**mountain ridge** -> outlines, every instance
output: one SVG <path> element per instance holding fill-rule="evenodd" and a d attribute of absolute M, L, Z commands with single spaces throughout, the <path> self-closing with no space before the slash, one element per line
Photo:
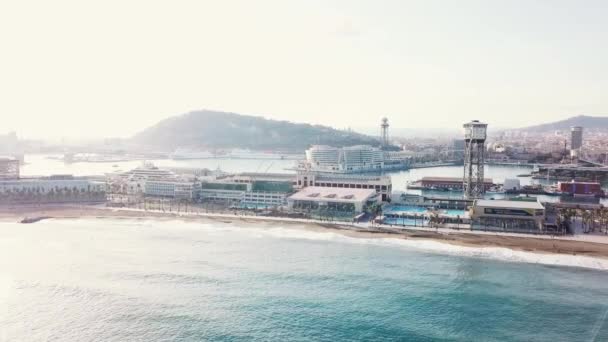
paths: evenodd
<path fill-rule="evenodd" d="M 578 115 L 566 119 L 542 124 L 524 127 L 517 129 L 517 130 L 533 132 L 543 132 L 561 130 L 569 130 L 573 126 L 580 126 L 587 129 L 595 129 L 608 130 L 608 116 L 600 116 Z"/>

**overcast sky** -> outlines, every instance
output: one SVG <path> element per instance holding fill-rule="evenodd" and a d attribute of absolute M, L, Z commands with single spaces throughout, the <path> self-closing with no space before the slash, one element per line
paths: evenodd
<path fill-rule="evenodd" d="M 377 125 L 382 116 L 388 116 L 393 127 L 453 127 L 471 119 L 481 119 L 494 126 L 518 126 L 560 119 L 579 114 L 608 115 L 608 1 L 404 1 L 258 0 L 172 1 L 0 1 L 0 131 L 16 130 L 21 137 L 76 137 L 127 136 L 166 117 L 198 109 L 222 110 L 301 122 L 320 123 L 340 128 Z"/>

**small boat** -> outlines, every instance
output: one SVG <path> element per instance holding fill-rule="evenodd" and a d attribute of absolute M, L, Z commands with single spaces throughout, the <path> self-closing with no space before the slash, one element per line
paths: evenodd
<path fill-rule="evenodd" d="M 51 218 L 47 216 L 38 216 L 36 217 L 26 217 L 21 220 L 20 223 L 25 224 L 35 223 L 45 219 Z"/>

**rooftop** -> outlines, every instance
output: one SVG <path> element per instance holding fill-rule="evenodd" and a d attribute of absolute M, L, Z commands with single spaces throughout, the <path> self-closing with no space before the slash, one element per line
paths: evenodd
<path fill-rule="evenodd" d="M 331 180 L 338 181 L 351 180 L 372 181 L 391 181 L 390 176 L 384 175 L 376 175 L 354 174 L 338 174 L 316 173 L 316 180 L 319 181 L 333 181 Z"/>
<path fill-rule="evenodd" d="M 376 195 L 376 191 L 373 189 L 362 189 L 340 188 L 318 187 L 307 187 L 289 197 L 289 199 L 295 200 L 312 201 L 323 201 L 340 202 L 351 203 L 364 201 Z"/>
<path fill-rule="evenodd" d="M 476 200 L 474 204 L 475 206 L 479 206 L 493 208 L 506 208 L 527 209 L 544 209 L 543 205 L 537 201 L 533 202 L 523 201 L 499 200 Z"/>
<path fill-rule="evenodd" d="M 421 179 L 421 181 L 426 181 L 445 182 L 463 182 L 463 179 L 460 177 L 442 177 L 426 176 Z M 494 181 L 490 178 L 485 178 L 484 181 L 486 183 L 491 183 Z"/>
<path fill-rule="evenodd" d="M 571 180 L 573 181 L 561 181 L 557 183 L 562 184 L 567 184 L 584 185 L 601 185 L 601 183 L 597 182 L 585 182 L 577 181 Z"/>

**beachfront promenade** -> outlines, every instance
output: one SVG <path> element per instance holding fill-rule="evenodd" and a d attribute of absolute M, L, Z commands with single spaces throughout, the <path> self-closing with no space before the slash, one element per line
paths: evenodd
<path fill-rule="evenodd" d="M 264 216 L 248 215 L 241 212 L 241 214 L 212 212 L 200 212 L 196 211 L 184 212 L 171 212 L 159 210 L 147 210 L 135 208 L 114 208 L 102 206 L 96 206 L 96 208 L 117 212 L 125 211 L 137 213 L 148 213 L 159 214 L 169 217 L 187 217 L 192 218 L 199 217 L 233 219 L 246 219 L 270 222 L 284 222 L 310 224 L 330 225 L 334 228 L 341 229 L 346 229 L 358 231 L 399 234 L 405 231 L 411 231 L 426 232 L 444 234 L 467 234 L 485 236 L 497 236 L 540 239 L 574 241 L 608 244 L 608 235 L 601 234 L 593 234 L 559 235 L 561 236 L 489 231 L 472 230 L 463 224 L 458 225 L 454 224 L 446 224 L 436 227 L 402 226 L 372 223 L 368 222 L 362 223 L 356 223 L 351 221 L 329 220 Z"/>

